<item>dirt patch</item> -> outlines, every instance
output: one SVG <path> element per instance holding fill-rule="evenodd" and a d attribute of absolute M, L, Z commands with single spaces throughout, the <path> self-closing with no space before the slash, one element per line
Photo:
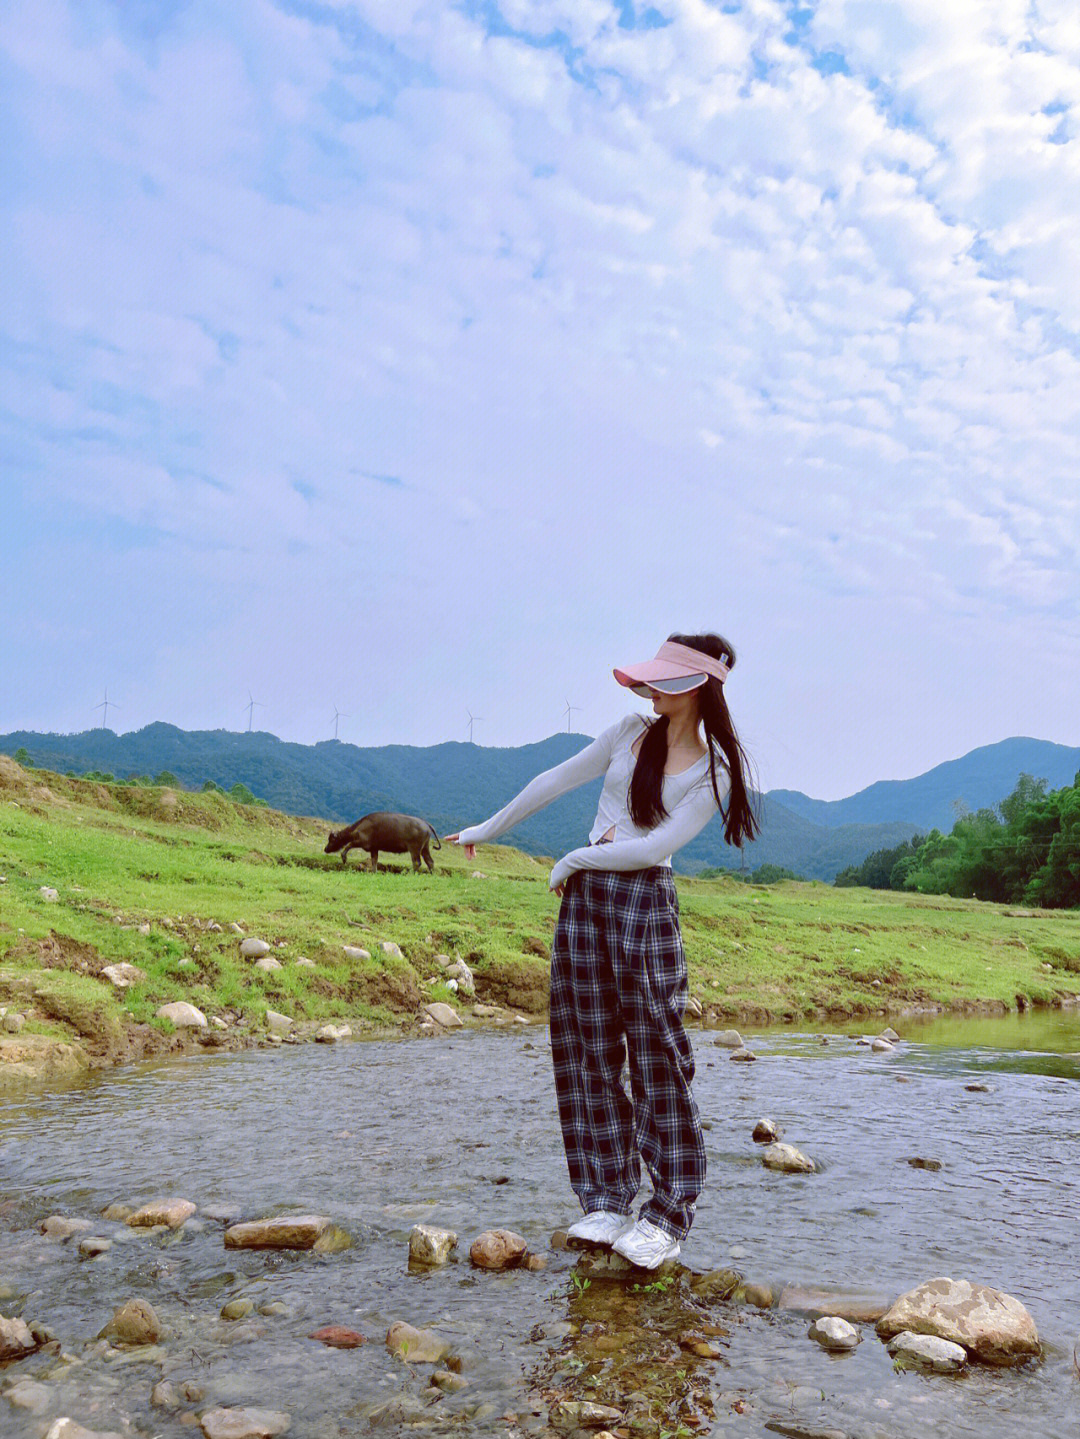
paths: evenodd
<path fill-rule="evenodd" d="M 411 971 L 390 970 L 352 972 L 338 981 L 320 976 L 311 978 L 310 988 L 322 997 L 342 999 L 349 1003 L 357 1003 L 380 1007 L 403 1014 L 414 1014 L 425 998 Z"/>
<path fill-rule="evenodd" d="M 30 786 L 26 771 L 15 761 L 6 755 L 0 753 L 0 791 L 15 793 L 25 793 Z"/>
<path fill-rule="evenodd" d="M 28 960 L 42 968 L 61 970 L 98 977 L 108 961 L 102 958 L 93 946 L 50 930 L 49 936 L 36 942 L 23 941 L 11 950 L 10 957 L 18 959 Z"/>
<path fill-rule="evenodd" d="M 534 1014 L 546 1012 L 548 1000 L 549 971 L 545 964 L 524 959 L 496 961 L 474 974 L 477 998 L 487 1004 L 496 1004 Z"/>

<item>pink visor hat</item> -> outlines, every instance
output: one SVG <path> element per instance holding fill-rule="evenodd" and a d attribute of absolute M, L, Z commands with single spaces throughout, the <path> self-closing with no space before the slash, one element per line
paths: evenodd
<path fill-rule="evenodd" d="M 623 669 L 613 670 L 616 681 L 646 697 L 651 689 L 667 693 L 681 693 L 701 686 L 711 677 L 723 682 L 729 674 L 728 665 L 702 652 L 676 642 L 668 641 L 661 645 L 654 659 Z"/>

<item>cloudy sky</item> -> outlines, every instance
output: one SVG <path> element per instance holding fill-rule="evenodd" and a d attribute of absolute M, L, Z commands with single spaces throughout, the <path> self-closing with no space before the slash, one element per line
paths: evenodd
<path fill-rule="evenodd" d="M 305 742 L 339 733 L 359 745 L 466 738 L 497 746 L 536 740 L 567 724 L 593 734 L 628 708 L 610 666 L 650 656 L 669 630 L 719 629 L 739 653 L 728 700 L 764 781 L 831 798 L 1019 733 L 1080 745 L 1080 13 L 1074 0 L 655 0 L 149 0 L 0 1 L 0 444 L 2 448 L 0 728 L 87 729 L 107 689 L 118 731 L 162 719 L 188 727 L 245 728 L 250 694 L 257 726 Z"/>

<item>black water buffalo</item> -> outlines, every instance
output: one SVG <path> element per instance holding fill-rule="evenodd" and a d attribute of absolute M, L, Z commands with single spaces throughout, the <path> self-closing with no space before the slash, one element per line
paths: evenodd
<path fill-rule="evenodd" d="M 422 858 L 430 872 L 435 871 L 430 849 L 430 842 L 434 837 L 436 849 L 442 847 L 432 826 L 422 819 L 400 813 L 376 812 L 364 816 L 346 828 L 331 832 L 323 853 L 341 853 L 342 862 L 346 863 L 350 849 L 357 848 L 369 852 L 371 871 L 376 870 L 380 852 L 399 854 L 408 851 L 411 855 L 414 871 L 419 871 Z"/>

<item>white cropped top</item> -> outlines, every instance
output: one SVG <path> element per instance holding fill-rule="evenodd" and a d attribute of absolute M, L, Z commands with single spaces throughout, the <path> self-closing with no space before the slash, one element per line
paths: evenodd
<path fill-rule="evenodd" d="M 636 758 L 632 747 L 647 725 L 644 716 L 634 713 L 609 728 L 575 756 L 534 778 L 516 797 L 484 823 L 459 831 L 459 845 L 490 842 L 571 790 L 603 774 L 604 783 L 588 846 L 572 850 L 556 863 L 550 875 L 550 888 L 556 888 L 577 870 L 632 871 L 659 865 L 670 866 L 672 854 L 690 842 L 717 812 L 706 754 L 682 773 L 664 775 L 662 795 L 668 817 L 651 830 L 640 829 L 633 823 L 628 806 L 628 791 Z M 717 779 L 721 797 L 725 802 L 731 786 L 724 758 L 717 754 Z M 601 846 L 596 842 L 614 827 L 614 838 Z"/>

